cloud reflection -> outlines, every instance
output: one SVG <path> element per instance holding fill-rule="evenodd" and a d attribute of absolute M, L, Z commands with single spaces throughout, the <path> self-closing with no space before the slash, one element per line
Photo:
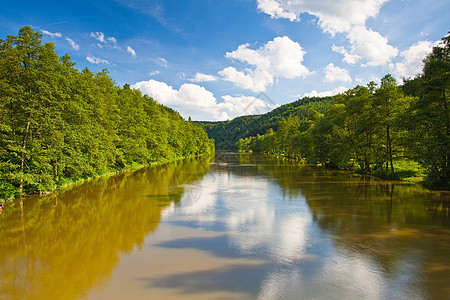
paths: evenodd
<path fill-rule="evenodd" d="M 303 196 L 296 199 L 298 204 L 284 203 L 281 193 L 273 193 L 274 189 L 278 191 L 279 187 L 266 179 L 255 177 L 241 177 L 228 172 L 216 172 L 205 177 L 203 181 L 195 184 L 202 192 L 195 191 L 193 187 L 188 188 L 181 201 L 181 212 L 189 216 L 189 220 L 198 224 L 204 222 L 220 222 L 225 224 L 232 246 L 245 255 L 260 255 L 277 262 L 288 262 L 300 258 L 304 251 L 308 236 L 308 229 L 312 220 L 305 206 Z"/>
<path fill-rule="evenodd" d="M 275 182 L 260 176 L 243 176 L 223 169 L 210 173 L 200 181 L 187 186 L 179 207 L 169 207 L 164 214 L 172 214 L 178 220 L 206 230 L 224 232 L 214 239 L 192 239 L 176 240 L 159 245 L 179 249 L 190 248 L 208 252 L 220 257 L 257 259 L 268 261 L 262 273 L 253 275 L 259 286 L 257 295 L 258 299 L 311 299 L 320 296 L 327 299 L 381 299 L 390 298 L 413 299 L 421 296 L 420 290 L 416 288 L 405 289 L 401 278 L 389 278 L 375 261 L 360 253 L 353 253 L 336 247 L 333 238 L 321 231 L 313 220 L 304 196 L 300 193 L 288 199 Z"/>

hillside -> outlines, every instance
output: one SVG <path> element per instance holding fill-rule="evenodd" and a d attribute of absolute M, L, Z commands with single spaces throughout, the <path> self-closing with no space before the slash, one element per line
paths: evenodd
<path fill-rule="evenodd" d="M 278 127 L 278 123 L 284 118 L 286 119 L 290 116 L 297 116 L 302 120 L 306 117 L 311 109 L 313 109 L 321 113 L 325 113 L 331 106 L 333 97 L 322 97 L 324 98 L 314 97 L 312 98 L 306 97 L 291 103 L 285 104 L 265 114 L 259 115 L 251 115 L 238 117 L 232 120 L 227 121 L 209 122 L 195 122 L 202 126 L 208 134 L 209 138 L 214 138 L 216 149 L 228 150 L 232 150 L 236 149 L 236 144 L 239 139 L 265 134 L 271 128 L 276 131 Z"/>

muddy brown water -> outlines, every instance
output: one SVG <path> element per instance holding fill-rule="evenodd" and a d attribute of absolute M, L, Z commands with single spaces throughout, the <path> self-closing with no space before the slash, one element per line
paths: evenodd
<path fill-rule="evenodd" d="M 448 207 L 450 196 L 448 192 L 429 191 L 419 186 L 376 180 L 346 172 L 333 171 L 302 165 L 262 155 L 217 152 L 215 160 L 206 158 L 185 160 L 91 181 L 42 197 L 30 197 L 15 201 L 14 207 L 6 207 L 0 217 L 0 299 L 446 299 L 450 293 L 450 221 Z"/>

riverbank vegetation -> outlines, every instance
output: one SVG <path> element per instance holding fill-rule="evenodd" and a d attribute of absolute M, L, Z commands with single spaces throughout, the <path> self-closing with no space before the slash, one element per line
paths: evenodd
<path fill-rule="evenodd" d="M 214 146 L 200 126 L 190 121 L 186 121 L 175 111 L 158 103 L 153 99 L 126 85 L 122 88 L 117 86 L 109 76 L 107 70 L 95 74 L 88 69 L 79 71 L 68 55 L 58 56 L 52 43 L 41 44 L 41 33 L 35 32 L 29 27 L 23 27 L 16 36 L 9 36 L 5 39 L 0 39 L 0 200 L 8 199 L 17 195 L 44 192 L 74 181 L 135 166 L 166 162 L 177 158 L 196 156 L 212 152 Z"/>
<path fill-rule="evenodd" d="M 450 113 L 449 106 L 450 78 L 450 35 L 446 35 L 441 44 L 433 48 L 433 52 L 424 59 L 423 73 L 412 79 L 406 79 L 401 87 L 389 73 L 382 80 L 379 86 L 372 82 L 365 87 L 358 86 L 334 97 L 327 111 L 323 112 L 311 108 L 305 117 L 294 115 L 282 118 L 276 130 L 270 129 L 264 134 L 240 139 L 235 146 L 241 151 L 265 153 L 294 158 L 310 163 L 320 164 L 341 169 L 351 170 L 390 179 L 419 178 L 424 177 L 427 185 L 440 188 L 450 188 Z"/>

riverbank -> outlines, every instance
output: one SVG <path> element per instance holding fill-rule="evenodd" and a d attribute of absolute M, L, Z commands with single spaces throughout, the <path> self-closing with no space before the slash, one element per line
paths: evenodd
<path fill-rule="evenodd" d="M 195 158 L 199 158 L 208 155 L 214 155 L 214 150 L 213 153 L 208 153 L 192 156 L 181 157 L 177 157 L 147 164 L 132 164 L 125 167 L 121 169 L 110 169 L 98 174 L 84 178 L 78 178 L 72 180 L 68 178 L 64 178 L 59 182 L 60 184 L 56 186 L 52 189 L 44 191 L 40 191 L 39 193 L 30 193 L 22 195 L 23 198 L 28 196 L 37 195 L 47 195 L 57 191 L 65 190 L 70 189 L 78 185 L 101 178 L 105 178 L 123 173 L 129 172 L 133 172 L 140 169 L 150 167 L 160 166 L 182 160 L 187 159 Z M 8 199 L 0 199 L 0 203 L 3 209 L 5 209 L 12 203 L 14 199 L 21 198 L 19 195 L 17 195 Z"/>
<path fill-rule="evenodd" d="M 425 168 L 421 167 L 420 164 L 414 161 L 403 159 L 405 160 L 394 160 L 394 167 L 395 173 L 393 177 L 389 174 L 384 173 L 383 170 L 375 170 L 370 172 L 364 171 L 359 168 L 344 170 L 342 171 L 350 171 L 356 174 L 370 176 L 378 180 L 382 180 L 399 181 L 404 183 L 415 184 L 419 184 L 429 189 L 434 190 L 447 190 L 443 188 L 428 186 L 425 180 L 426 176 Z M 286 156 L 282 154 L 276 154 L 260 153 L 267 155 L 276 157 L 282 159 L 292 160 L 299 163 L 304 164 L 308 164 L 305 160 L 297 158 Z M 324 164 L 314 164 L 317 166 L 322 167 L 328 169 L 333 169 L 342 170 L 342 169 L 331 167 Z M 252 153 L 254 152 L 248 151 L 238 151 L 244 153 Z"/>

